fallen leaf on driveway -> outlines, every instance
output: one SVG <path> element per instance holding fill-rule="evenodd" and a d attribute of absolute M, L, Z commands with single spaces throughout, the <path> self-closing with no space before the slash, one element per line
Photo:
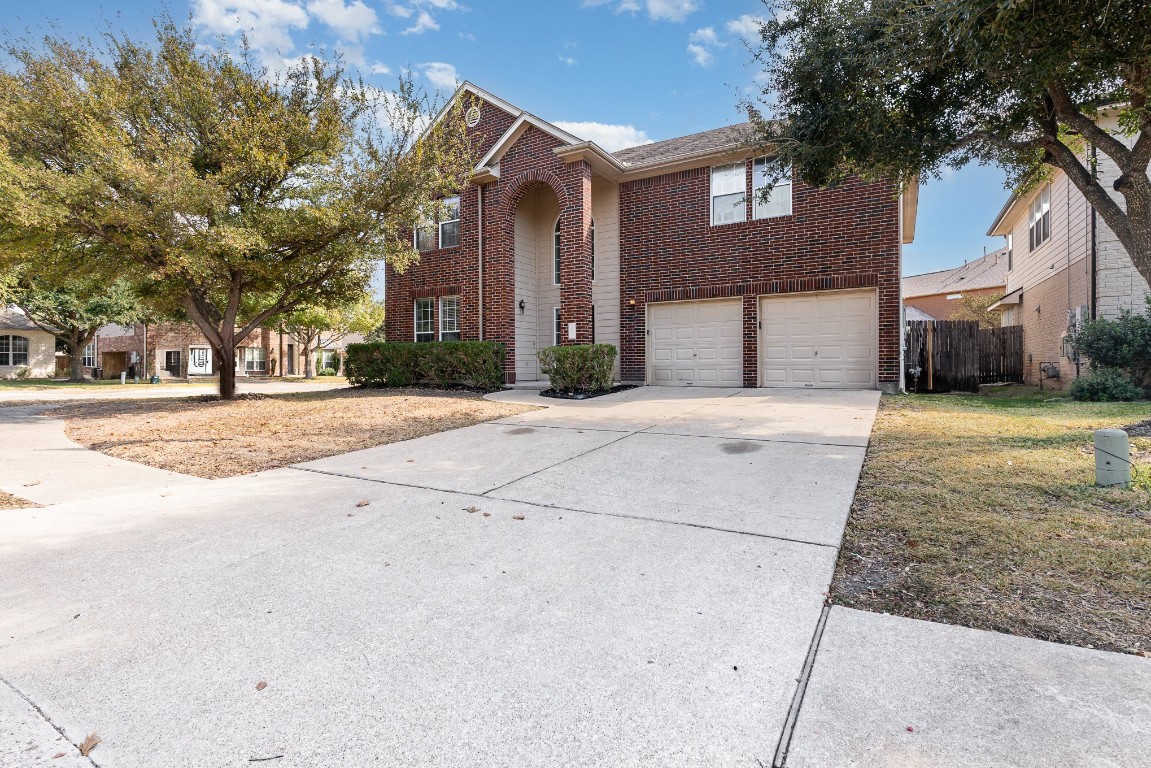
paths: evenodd
<path fill-rule="evenodd" d="M 525 516 L 522 514 L 517 514 L 512 516 L 512 519 L 517 520 L 524 520 Z"/>
<path fill-rule="evenodd" d="M 27 483 L 22 486 L 24 487 L 33 487 L 38 485 L 42 482 L 40 481 L 32 481 L 34 482 Z"/>
<path fill-rule="evenodd" d="M 67 756 L 65 752 L 59 752 L 52 757 L 52 759 L 56 759 Z"/>
<path fill-rule="evenodd" d="M 356 507 L 364 507 L 370 504 L 370 500 L 365 499 L 360 501 L 356 504 Z"/>
<path fill-rule="evenodd" d="M 474 506 L 470 506 L 466 508 L 463 510 L 469 513 L 474 513 L 480 510 L 479 509 L 479 508 Z"/>
<path fill-rule="evenodd" d="M 88 756 L 91 751 L 103 740 L 95 733 L 91 733 L 87 737 L 79 746 L 79 750 L 82 756 Z"/>
<path fill-rule="evenodd" d="M 914 728 L 911 726 L 907 726 L 906 729 L 907 732 L 914 732 Z"/>
<path fill-rule="evenodd" d="M 483 515 L 483 517 L 490 517 L 491 515 L 492 514 L 488 512 L 484 512 Z"/>
<path fill-rule="evenodd" d="M 261 681 L 257 683 L 256 688 L 257 691 L 261 691 L 265 689 L 267 687 L 267 683 L 265 681 Z"/>

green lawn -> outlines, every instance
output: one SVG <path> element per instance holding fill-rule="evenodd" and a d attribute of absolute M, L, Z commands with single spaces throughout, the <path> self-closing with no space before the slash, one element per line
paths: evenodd
<path fill-rule="evenodd" d="M 835 602 L 856 607 L 1118 651 L 1151 653 L 1151 436 L 1132 438 L 1139 480 L 1132 489 L 1094 487 L 1093 429 L 1127 426 L 1151 420 L 1151 403 L 1101 404 L 1072 402 L 1059 393 L 1005 387 L 989 395 L 897 396 L 883 397 L 837 568 L 833 594 Z"/>

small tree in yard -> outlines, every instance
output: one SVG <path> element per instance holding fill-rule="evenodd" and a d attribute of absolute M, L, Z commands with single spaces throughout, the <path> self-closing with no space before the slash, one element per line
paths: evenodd
<path fill-rule="evenodd" d="M 755 55 L 764 68 L 764 90 L 759 102 L 745 102 L 756 128 L 755 142 L 778 148 L 777 174 L 792 165 L 807 182 L 826 186 L 854 174 L 907 184 L 917 177 L 937 177 L 943 167 L 959 168 L 971 161 L 1001 165 L 1021 190 L 1043 180 L 1052 167 L 1062 170 L 1118 237 L 1139 272 L 1151 283 L 1151 103 L 1151 4 L 1143 0 L 1056 0 L 992 3 L 985 0 L 874 0 L 865 3 L 842 0 L 766 0 L 771 19 L 761 26 L 762 44 Z M 1111 159 L 1120 171 L 1112 186 L 1122 200 L 1113 199 L 1096 175 L 1092 159 L 1096 150 Z M 1104 111 L 1118 116 L 1119 136 L 1101 126 L 1097 117 Z"/>
<path fill-rule="evenodd" d="M 0 280 L 0 305 L 9 304 L 17 306 L 40 328 L 52 334 L 66 346 L 70 356 L 70 381 L 84 381 L 83 352 L 93 340 L 99 327 L 110 324 L 131 324 L 143 318 L 139 297 L 125 281 L 110 281 L 98 276 L 70 275 L 54 279 L 46 274 L 35 274 L 30 270 L 11 271 Z"/>
<path fill-rule="evenodd" d="M 999 327 L 1001 323 L 999 311 L 990 309 L 998 300 L 997 296 L 988 294 L 980 295 L 967 294 L 957 301 L 958 306 L 952 313 L 950 320 L 965 320 L 978 322 L 981 329 L 989 329 Z"/>
<path fill-rule="evenodd" d="M 9 45 L 7 71 L 0 71 L 0 249 L 35 264 L 37 242 L 67 236 L 85 244 L 82 263 L 98 264 L 135 282 L 152 306 L 165 315 L 183 315 L 203 333 L 214 352 L 222 399 L 234 397 L 236 343 L 270 320 L 301 307 L 341 306 L 363 294 L 380 259 L 401 271 L 419 258 L 405 232 L 419 217 L 421 204 L 457 192 L 472 155 L 458 103 L 429 126 L 426 117 L 432 107 L 405 77 L 395 93 L 383 94 L 345 76 L 342 66 L 312 56 L 272 74 L 256 64 L 246 47 L 238 53 L 199 44 L 190 28 L 160 22 L 155 47 L 110 35 L 106 49 L 49 37 L 42 46 Z"/>
<path fill-rule="evenodd" d="M 344 306 L 326 307 L 307 307 L 299 309 L 282 318 L 282 327 L 299 342 L 304 359 L 304 378 L 315 379 L 314 352 L 337 343 L 352 334 L 368 336 L 382 325 L 384 317 L 384 304 L 364 295 L 357 301 Z"/>

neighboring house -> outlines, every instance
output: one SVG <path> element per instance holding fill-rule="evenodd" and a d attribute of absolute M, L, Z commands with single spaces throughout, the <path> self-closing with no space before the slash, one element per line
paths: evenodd
<path fill-rule="evenodd" d="M 1061 388 L 1078 376 L 1082 369 L 1069 342 L 1078 323 L 1091 318 L 1117 318 L 1122 310 L 1143 311 L 1149 283 L 1138 273 L 1116 236 L 1062 171 L 1053 170 L 1049 180 L 1033 189 L 1009 197 L 987 234 L 1005 236 L 1008 250 L 1008 273 L 1006 295 L 996 306 L 1003 310 L 1003 325 L 1020 324 L 1024 328 L 1025 381 Z M 1103 153 L 1097 152 L 1098 172 L 1103 189 L 1112 190 L 1118 167 Z M 1118 130 L 1114 116 L 1103 114 L 1100 123 L 1113 130 Z M 1119 137 L 1131 145 L 1135 139 Z M 1117 191 L 1110 194 L 1123 202 Z"/>
<path fill-rule="evenodd" d="M 0 309 L 0 378 L 26 377 L 31 378 L 48 378 L 56 375 L 56 340 L 54 335 L 40 328 L 20 311 L 10 307 Z"/>
<path fill-rule="evenodd" d="M 466 82 L 453 97 L 469 99 L 465 118 L 481 157 L 460 197 L 447 200 L 441 221 L 424 221 L 412 235 L 422 260 L 402 274 L 388 270 L 386 335 L 389 340 L 490 339 L 506 345 L 505 377 L 508 382 L 540 381 L 536 350 L 556 344 L 606 342 L 620 349 L 618 376 L 625 382 L 677 385 L 898 388 L 900 380 L 900 247 L 913 237 L 917 186 L 903 195 L 891 184 L 851 179 L 824 191 L 790 178 L 775 186 L 767 203 L 756 196 L 765 183 L 763 158 L 748 146 L 749 125 L 738 125 L 609 153 Z"/>
<path fill-rule="evenodd" d="M 97 344 L 102 375 L 106 378 L 118 377 L 121 372 L 145 378 L 154 372 L 162 378 L 206 377 L 217 375 L 211 349 L 203 334 L 190 323 L 157 323 L 125 326 L 106 326 L 98 332 Z M 257 329 L 237 346 L 236 370 L 239 375 L 252 376 L 284 375 L 276 361 L 286 360 L 288 376 L 302 372 L 302 360 L 298 345 L 291 336 L 266 329 Z"/>
<path fill-rule="evenodd" d="M 902 292 L 904 308 L 916 308 L 924 317 L 913 317 L 908 313 L 907 320 L 922 319 L 949 320 L 958 308 L 961 299 L 971 296 L 991 296 L 999 299 L 1006 292 L 1008 265 L 1008 249 L 1005 247 L 956 268 L 906 277 L 902 281 Z"/>

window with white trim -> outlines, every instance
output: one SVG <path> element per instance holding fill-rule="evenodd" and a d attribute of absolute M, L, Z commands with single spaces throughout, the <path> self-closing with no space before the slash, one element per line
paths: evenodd
<path fill-rule="evenodd" d="M 596 254 L 595 231 L 595 223 L 592 219 L 590 226 L 589 234 L 591 263 L 591 280 L 594 282 L 596 278 Z"/>
<path fill-rule="evenodd" d="M 434 298 L 429 297 L 416 299 L 414 304 L 415 320 L 415 342 L 429 342 L 434 341 Z"/>
<path fill-rule="evenodd" d="M 330 369 L 338 372 L 339 364 L 339 355 L 338 350 L 330 349 L 321 349 L 319 352 L 319 370 Z"/>
<path fill-rule="evenodd" d="M 754 163 L 753 182 L 753 218 L 758 220 L 768 218 L 792 215 L 792 187 L 791 168 L 786 170 L 784 177 L 775 182 L 769 193 L 767 190 L 770 184 L 772 168 L 767 157 L 756 159 Z"/>
<path fill-rule="evenodd" d="M 459 243 L 460 219 L 460 197 L 449 197 L 442 201 L 441 218 L 439 225 L 439 248 L 446 248 L 457 247 Z"/>
<path fill-rule="evenodd" d="M 95 341 L 87 345 L 84 349 L 82 357 L 82 367 L 91 368 L 96 366 L 96 346 Z"/>
<path fill-rule="evenodd" d="M 413 231 L 413 246 L 420 252 L 435 250 L 436 226 L 429 216 L 421 212 L 421 218 L 417 223 Z"/>
<path fill-rule="evenodd" d="M 553 311 L 554 345 L 557 346 L 561 346 L 563 339 L 561 313 L 561 307 L 554 307 Z"/>
<path fill-rule="evenodd" d="M 266 371 L 267 365 L 267 351 L 262 347 L 246 347 L 244 350 L 244 368 L 245 372 L 262 372 Z"/>
<path fill-rule="evenodd" d="M 554 227 L 553 236 L 553 285 L 561 285 L 561 220 L 557 219 Z"/>
<path fill-rule="evenodd" d="M 444 297 L 440 299 L 440 326 L 439 337 L 441 341 L 460 341 L 460 322 L 459 318 L 460 298 L 456 297 Z"/>
<path fill-rule="evenodd" d="M 746 221 L 746 189 L 745 164 L 741 162 L 729 165 L 713 167 L 711 171 L 711 184 L 710 197 L 712 226 Z"/>
<path fill-rule="evenodd" d="M 1044 243 L 1051 235 L 1051 216 L 1050 187 L 1046 186 L 1033 201 L 1030 208 L 1029 230 L 1030 234 L 1030 250 L 1034 250 Z"/>
<path fill-rule="evenodd" d="M 16 335 L 0 335 L 0 366 L 27 366 L 29 362 L 29 341 L 27 337 Z"/>

